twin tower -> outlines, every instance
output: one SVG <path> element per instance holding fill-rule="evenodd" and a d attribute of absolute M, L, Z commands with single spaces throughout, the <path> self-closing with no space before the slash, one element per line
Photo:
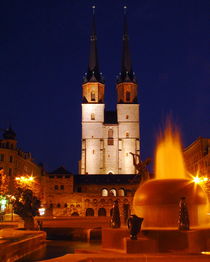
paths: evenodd
<path fill-rule="evenodd" d="M 117 105 L 115 111 L 106 111 L 104 101 L 105 84 L 102 75 L 99 70 L 97 50 L 97 40 L 95 26 L 95 13 L 93 8 L 93 19 L 92 30 L 90 38 L 90 55 L 88 69 L 83 81 L 82 88 L 82 148 L 80 166 L 80 174 L 135 174 L 136 172 L 130 152 L 137 154 L 140 152 L 139 117 L 139 105 L 137 99 L 137 85 L 134 73 L 132 69 L 129 47 L 126 7 L 124 7 L 123 51 L 122 56 L 122 64 L 121 71 L 118 77 L 116 85 L 117 95 Z"/>

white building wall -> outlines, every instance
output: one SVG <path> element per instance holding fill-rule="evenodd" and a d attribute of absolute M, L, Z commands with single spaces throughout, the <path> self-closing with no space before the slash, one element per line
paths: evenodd
<path fill-rule="evenodd" d="M 104 174 L 109 174 L 110 172 L 114 174 L 118 174 L 119 172 L 118 168 L 119 164 L 118 151 L 119 146 L 118 135 L 118 126 L 117 124 L 113 125 L 115 124 L 110 125 L 106 124 L 105 126 L 104 124 L 104 135 L 103 133 L 104 141 Z M 108 133 L 109 129 L 112 129 L 113 131 L 113 145 L 108 145 Z"/>
<path fill-rule="evenodd" d="M 102 161 L 103 157 L 101 148 L 101 144 L 103 136 L 104 109 L 104 104 L 82 104 L 82 145 L 81 174 L 100 174 L 102 171 Z"/>
<path fill-rule="evenodd" d="M 120 140 L 119 149 L 119 173 L 122 174 L 135 174 L 135 168 L 133 165 L 133 160 L 132 156 L 130 152 L 139 154 L 140 150 L 140 144 L 139 139 L 140 135 L 139 128 L 139 105 L 137 104 L 118 104 L 117 107 L 118 118 L 119 128 L 119 142 Z"/>

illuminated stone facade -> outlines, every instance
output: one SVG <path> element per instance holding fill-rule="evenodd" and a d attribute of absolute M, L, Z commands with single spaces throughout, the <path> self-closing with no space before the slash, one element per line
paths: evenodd
<path fill-rule="evenodd" d="M 113 175 L 93 175 L 89 176 L 77 175 L 73 175 L 62 167 L 46 175 L 42 185 L 44 189 L 44 200 L 42 203 L 46 210 L 46 216 L 97 216 L 110 216 L 111 214 L 114 200 L 118 199 L 120 211 L 122 219 L 127 215 L 129 215 L 132 209 L 132 202 L 133 196 L 140 181 L 140 176 L 126 175 L 121 175 L 117 176 Z"/>
<path fill-rule="evenodd" d="M 116 83 L 117 99 L 116 111 L 106 111 L 104 101 L 105 85 L 102 75 L 99 70 L 97 55 L 95 26 L 94 15 L 93 16 L 93 26 L 90 41 L 90 58 L 87 72 L 84 78 L 82 89 L 82 149 L 79 174 L 136 174 L 136 172 L 130 152 L 136 154 L 140 154 L 139 113 L 139 105 L 137 101 L 137 85 L 135 75 L 132 69 L 130 54 L 128 46 L 128 38 L 126 17 L 125 13 L 124 20 L 123 45 L 123 51 L 122 68 Z"/>
<path fill-rule="evenodd" d="M 186 167 L 189 173 L 194 176 L 198 175 L 198 176 L 206 178 L 204 179 L 206 180 L 202 182 L 204 188 L 208 195 L 210 202 L 210 138 L 206 138 L 200 137 L 199 138 L 195 140 L 192 144 L 185 148 L 184 152 L 184 156 Z"/>
<path fill-rule="evenodd" d="M 208 176 L 210 179 L 210 139 L 208 138 L 199 137 L 199 138 L 195 140 L 192 144 L 185 148 L 184 153 L 184 157 L 186 165 L 187 170 L 192 174 L 194 175 L 198 172 L 203 176 Z"/>
<path fill-rule="evenodd" d="M 31 176 L 35 177 L 36 181 L 39 185 L 39 189 L 37 186 L 37 193 L 41 199 L 42 197 L 42 191 L 40 185 L 42 177 L 43 172 L 42 167 L 39 166 L 33 162 L 31 155 L 29 152 L 24 152 L 20 149 L 17 146 L 16 134 L 15 133 L 11 128 L 9 128 L 4 131 L 3 135 L 3 139 L 0 140 L 0 169 L 4 171 L 8 178 L 9 186 L 9 191 L 11 194 L 14 190 L 14 186 L 15 179 L 16 177 L 25 176 Z"/>

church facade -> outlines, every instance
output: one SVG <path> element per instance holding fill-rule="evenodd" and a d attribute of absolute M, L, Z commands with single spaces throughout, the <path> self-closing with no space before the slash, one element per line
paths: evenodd
<path fill-rule="evenodd" d="M 80 165 L 80 174 L 136 174 L 131 153 L 136 154 L 140 154 L 139 108 L 137 98 L 137 91 L 138 87 L 136 81 L 135 75 L 132 69 L 129 47 L 129 42 L 127 26 L 127 17 L 125 8 L 124 19 L 123 42 L 123 48 L 121 72 L 118 77 L 116 85 L 117 99 L 116 111 L 107 111 L 104 102 L 105 86 L 103 77 L 99 70 L 99 66 L 97 52 L 97 40 L 95 26 L 95 15 L 93 10 L 93 20 L 92 31 L 90 39 L 90 55 L 88 69 L 83 81 L 82 90 L 82 149 Z"/>

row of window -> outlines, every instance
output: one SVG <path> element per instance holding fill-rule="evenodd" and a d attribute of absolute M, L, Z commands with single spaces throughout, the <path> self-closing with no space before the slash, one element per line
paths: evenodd
<path fill-rule="evenodd" d="M 70 175 L 64 175 L 66 176 L 58 175 L 49 175 L 49 178 L 52 178 L 50 179 L 55 178 L 70 178 Z"/>
<path fill-rule="evenodd" d="M 112 188 L 112 189 L 108 191 L 108 189 L 104 188 L 103 188 L 101 192 L 101 195 L 104 196 L 125 196 L 125 190 L 122 188 L 117 191 L 116 189 Z"/>
<path fill-rule="evenodd" d="M 3 162 L 4 160 L 4 154 L 0 154 L 0 161 Z M 13 161 L 13 156 L 9 156 L 9 159 L 8 159 L 11 164 Z"/>
<path fill-rule="evenodd" d="M 14 149 L 14 145 L 8 142 L 4 143 L 1 143 L 0 141 L 0 148 Z"/>
<path fill-rule="evenodd" d="M 131 93 L 128 91 L 126 91 L 125 96 L 126 102 L 130 102 L 131 97 Z M 92 102 L 96 101 L 96 98 L 95 93 L 93 90 L 91 93 L 91 101 L 94 101 Z"/>
<path fill-rule="evenodd" d="M 64 185 L 60 185 L 59 187 L 59 185 L 55 185 L 54 188 L 54 190 L 64 190 Z"/>
<path fill-rule="evenodd" d="M 93 113 L 91 113 L 91 120 L 95 120 L 95 114 Z M 129 119 L 129 115 L 126 115 L 126 119 Z"/>

